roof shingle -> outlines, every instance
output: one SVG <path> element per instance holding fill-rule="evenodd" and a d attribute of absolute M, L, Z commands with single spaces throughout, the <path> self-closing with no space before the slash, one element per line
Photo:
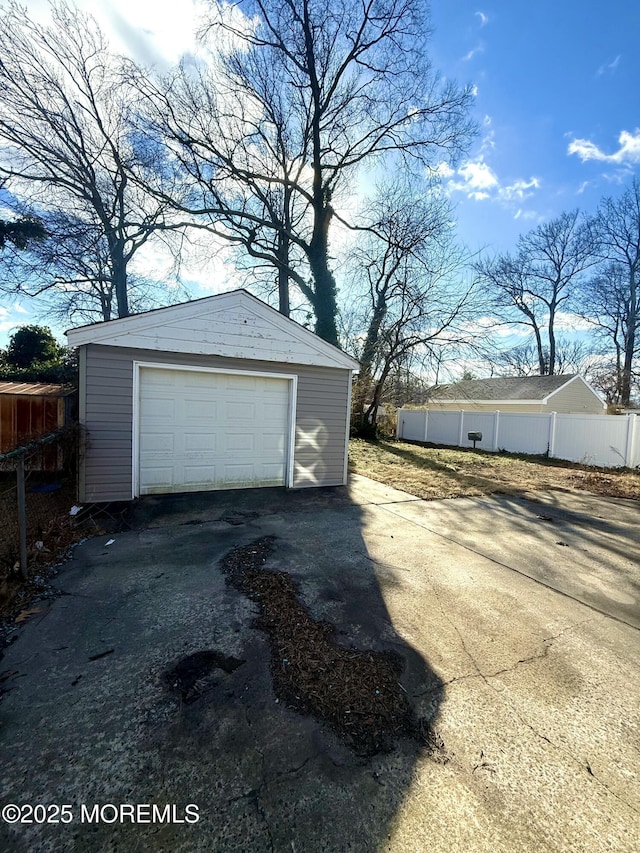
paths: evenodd
<path fill-rule="evenodd" d="M 569 375 L 508 377 L 494 377 L 485 379 L 465 380 L 456 383 L 434 386 L 428 391 L 428 399 L 447 401 L 502 401 L 513 400 L 542 401 L 550 394 L 558 390 L 574 378 L 576 374 Z"/>

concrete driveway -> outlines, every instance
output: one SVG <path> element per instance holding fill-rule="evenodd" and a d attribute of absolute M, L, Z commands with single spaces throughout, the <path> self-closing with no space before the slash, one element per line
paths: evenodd
<path fill-rule="evenodd" d="M 133 529 L 82 543 L 54 583 L 63 594 L 30 619 L 0 663 L 5 694 L 0 705 L 0 804 L 67 804 L 65 811 L 39 810 L 28 824 L 0 823 L 0 844 L 4 850 L 133 851 L 522 851 L 636 851 L 640 845 L 640 644 L 637 504 L 555 492 L 530 502 L 506 497 L 427 503 L 358 476 L 348 488 L 290 492 L 271 490 L 143 499 L 131 514 Z M 441 746 L 430 753 L 408 738 L 387 754 L 359 758 L 328 728 L 281 705 L 272 692 L 267 637 L 253 625 L 256 607 L 223 579 L 218 562 L 231 549 L 268 534 L 278 538 L 267 567 L 291 573 L 312 616 L 335 624 L 342 642 L 364 648 L 395 650 L 406 662 L 401 682 L 418 714 L 430 717 Z M 218 670 L 198 700 L 184 705 L 167 687 L 164 673 L 187 655 L 209 649 L 244 662 L 232 671 Z M 150 804 L 176 806 L 153 820 Z"/>

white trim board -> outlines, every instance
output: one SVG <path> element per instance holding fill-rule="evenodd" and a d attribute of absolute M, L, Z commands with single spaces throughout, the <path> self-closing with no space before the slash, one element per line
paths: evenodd
<path fill-rule="evenodd" d="M 172 363 L 133 361 L 132 440 L 132 500 L 140 496 L 140 463 L 139 459 L 140 403 L 140 369 L 151 369 L 185 371 L 231 375 L 242 375 L 285 380 L 289 382 L 289 418 L 288 422 L 289 432 L 287 439 L 287 461 L 285 475 L 285 484 L 287 488 L 293 488 L 293 482 L 295 459 L 295 436 L 298 375 L 261 371 L 240 370 L 211 367 L 188 366 Z"/>

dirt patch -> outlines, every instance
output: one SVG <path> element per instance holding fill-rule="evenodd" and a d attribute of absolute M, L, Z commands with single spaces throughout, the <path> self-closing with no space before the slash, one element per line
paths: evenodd
<path fill-rule="evenodd" d="M 75 527 L 69 511 L 74 502 L 75 486 L 63 480 L 61 487 L 50 492 L 27 491 L 27 547 L 28 569 L 26 581 L 19 573 L 19 543 L 15 495 L 9 487 L 0 498 L 0 627 L 0 648 L 9 625 L 15 624 L 17 618 L 36 601 L 52 597 L 54 593 L 50 586 L 49 578 L 57 573 L 56 565 L 65 559 L 71 547 L 86 535 Z M 6 486 L 7 477 L 3 476 L 0 482 Z"/>
<path fill-rule="evenodd" d="M 9 484 L 0 497 L 0 650 L 11 637 L 16 625 L 25 620 L 20 617 L 38 601 L 51 598 L 58 594 L 51 585 L 50 580 L 58 574 L 60 565 L 70 556 L 73 546 L 89 536 L 101 534 L 123 521 L 102 507 L 89 506 L 73 516 L 69 512 L 75 504 L 75 479 L 65 477 L 30 474 L 27 483 L 27 578 L 23 579 L 19 572 L 19 546 L 14 477 L 1 473 L 0 486 Z M 46 487 L 60 483 L 59 488 L 50 489 Z"/>
<path fill-rule="evenodd" d="M 626 469 L 601 469 L 570 462 L 542 457 L 490 452 L 480 450 L 439 447 L 398 440 L 365 441 L 360 439 L 351 439 L 349 447 L 350 470 L 427 500 L 434 500 L 505 493 L 519 495 L 540 491 L 557 490 L 580 490 L 603 496 L 640 500 L 640 472 Z"/>
<path fill-rule="evenodd" d="M 202 650 L 181 659 L 178 663 L 165 673 L 165 681 L 171 690 L 180 694 L 182 701 L 188 703 L 196 701 L 215 685 L 214 679 L 215 671 L 220 670 L 227 674 L 232 673 L 246 661 L 239 659 L 225 656 L 214 650 Z"/>
<path fill-rule="evenodd" d="M 390 749 L 395 739 L 404 736 L 412 737 L 429 747 L 441 746 L 427 722 L 416 718 L 399 680 L 403 669 L 402 659 L 395 654 L 345 648 L 335 641 L 335 628 L 329 623 L 313 619 L 299 600 L 296 585 L 289 574 L 265 569 L 264 565 L 274 549 L 274 537 L 264 537 L 248 545 L 233 550 L 222 560 L 222 569 L 230 583 L 259 605 L 260 614 L 254 625 L 267 633 L 271 647 L 271 671 L 275 693 L 279 700 L 297 712 L 310 715 L 331 727 L 360 755 L 370 756 Z"/>

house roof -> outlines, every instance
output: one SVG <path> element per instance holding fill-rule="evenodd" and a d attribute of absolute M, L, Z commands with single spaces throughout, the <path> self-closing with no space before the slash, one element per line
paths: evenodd
<path fill-rule="evenodd" d="M 54 397 L 65 396 L 73 392 L 73 388 L 67 385 L 42 383 L 2 382 L 0 382 L 0 394 L 22 395 L 33 396 L 50 396 Z"/>
<path fill-rule="evenodd" d="M 245 290 L 236 290 L 153 310 L 106 322 L 92 324 L 66 331 L 70 346 L 94 344 L 162 351 L 187 353 L 342 368 L 354 370 L 360 366 L 355 359 L 269 306 Z"/>
<path fill-rule="evenodd" d="M 428 391 L 428 399 L 452 402 L 472 401 L 477 402 L 543 402 L 550 396 L 576 379 L 583 379 L 577 374 L 569 375 L 508 377 L 494 377 L 485 379 L 465 380 L 455 383 L 435 386 Z"/>

